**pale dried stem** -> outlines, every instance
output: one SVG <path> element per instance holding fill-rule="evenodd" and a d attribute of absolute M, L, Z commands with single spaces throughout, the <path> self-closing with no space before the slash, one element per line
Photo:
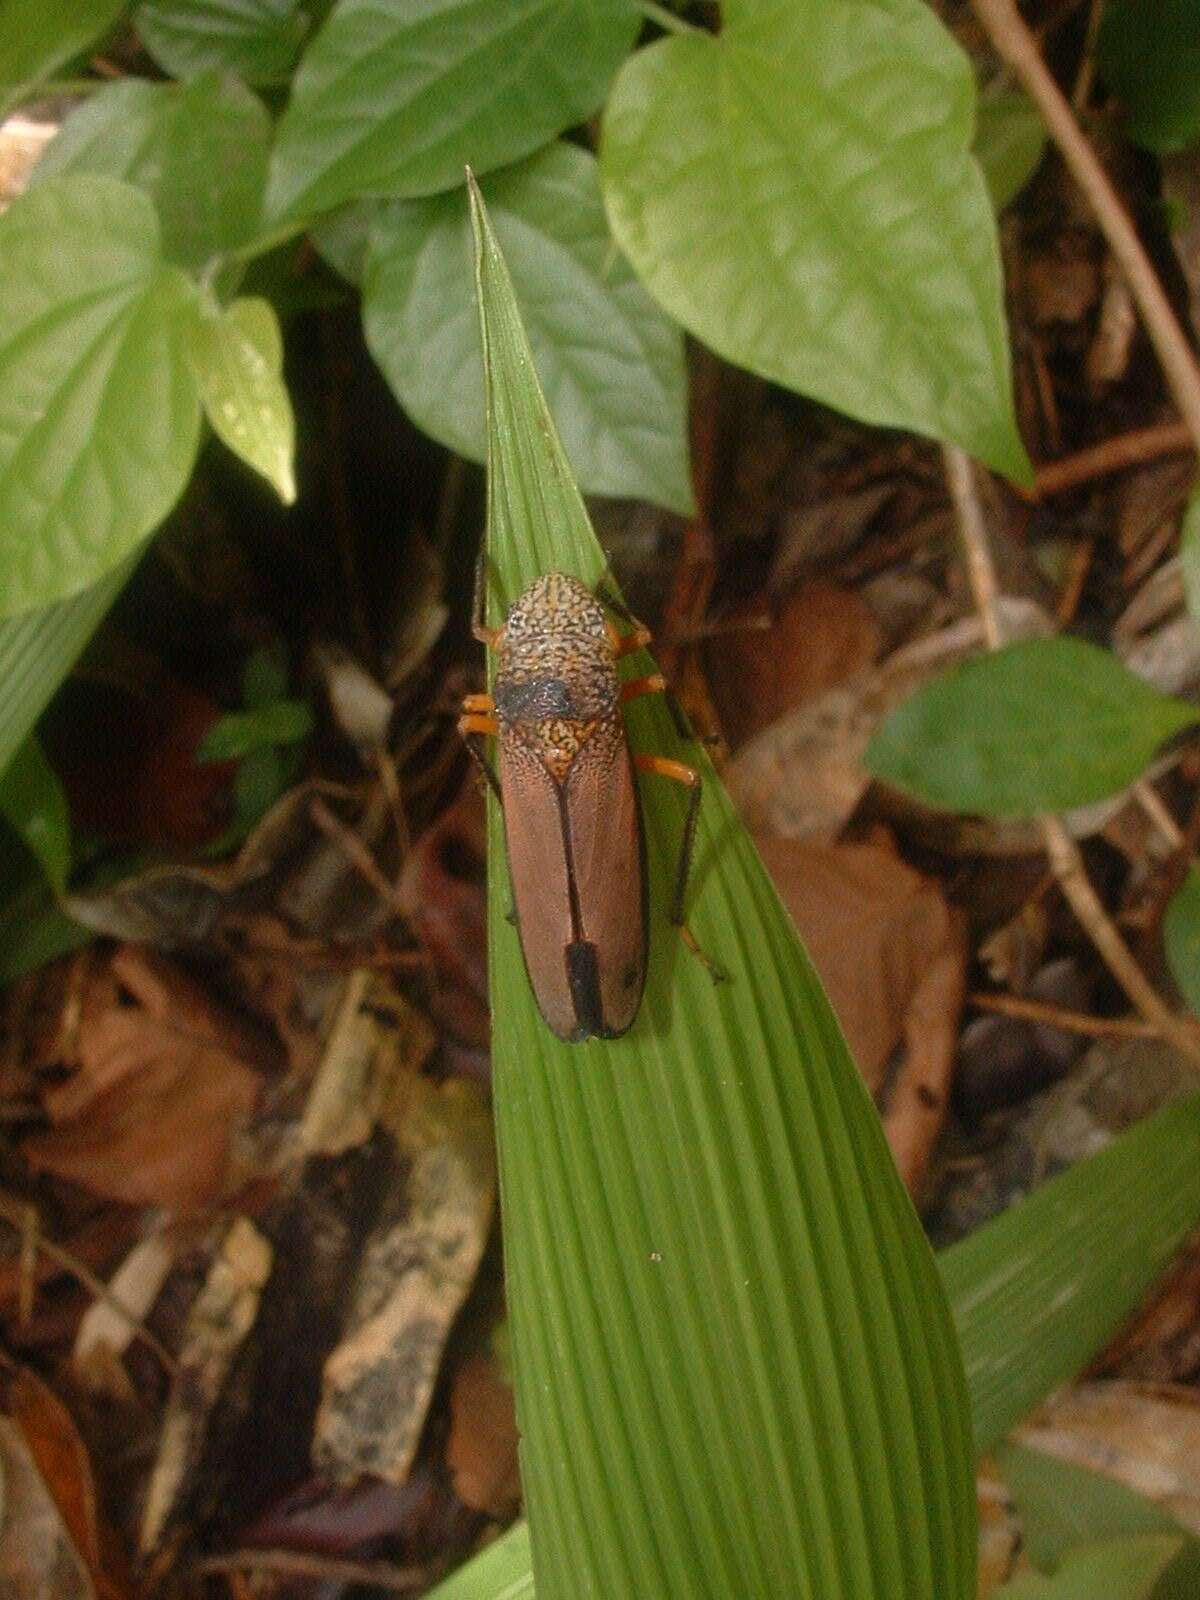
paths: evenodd
<path fill-rule="evenodd" d="M 1169 385 L 1196 448 L 1200 451 L 1200 370 L 1130 218 L 1090 144 L 1083 135 L 1069 105 L 1043 61 L 1035 39 L 1018 12 L 1014 0 L 973 0 L 974 8 L 1000 57 L 1009 64 L 1037 107 L 1066 164 L 1087 197 L 1142 316 Z"/>
<path fill-rule="evenodd" d="M 1186 1021 L 1174 1014 L 1153 988 L 1106 911 L 1089 880 L 1078 848 L 1058 816 L 1044 815 L 1038 819 L 1049 862 L 1062 893 L 1104 961 L 1138 1012 L 1190 1059 L 1200 1061 L 1200 1041 Z M 996 606 L 999 590 L 984 517 L 969 458 L 958 446 L 944 445 L 947 479 L 965 555 L 968 575 L 989 647 L 995 649 L 1002 641 Z"/>

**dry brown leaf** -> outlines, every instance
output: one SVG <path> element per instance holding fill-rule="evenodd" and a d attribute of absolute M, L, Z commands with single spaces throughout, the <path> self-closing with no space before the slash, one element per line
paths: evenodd
<path fill-rule="evenodd" d="M 455 1374 L 450 1399 L 451 1421 L 445 1456 L 452 1475 L 455 1492 L 464 1503 L 499 1520 L 511 1515 L 520 1498 L 518 1435 L 512 1386 L 506 1381 L 494 1356 L 479 1355 L 466 1360 Z"/>
<path fill-rule="evenodd" d="M 748 608 L 746 630 L 724 632 L 704 650 L 708 682 L 726 740 L 734 749 L 787 712 L 858 673 L 877 659 L 882 643 L 882 631 L 871 610 L 856 593 L 824 580 L 812 580 L 792 590 L 777 602 L 767 630 L 753 625 L 764 609 L 761 602 Z"/>
<path fill-rule="evenodd" d="M 3 1478 L 4 1514 L 0 1522 L 0 1593 L 11 1600 L 99 1600 L 94 1586 L 19 1428 L 10 1419 L 0 1417 L 0 1472 Z"/>
<path fill-rule="evenodd" d="M 26 1138 L 21 1148 L 32 1166 L 77 1183 L 96 1194 L 134 1204 L 154 1204 L 189 1210 L 209 1204 L 221 1193 L 231 1124 L 252 1109 L 260 1086 L 259 1074 L 246 1062 L 262 1054 L 258 1039 L 220 1014 L 195 987 L 162 960 L 126 948 L 98 976 L 84 1004 L 76 1046 L 77 1068 L 67 1079 L 44 1090 L 42 1103 L 55 1126 Z"/>
<path fill-rule="evenodd" d="M 100 1518 L 91 1463 L 85 1446 L 65 1405 L 41 1379 L 28 1370 L 20 1371 L 11 1386 L 9 1401 L 12 1419 L 20 1431 L 31 1458 L 57 1510 L 64 1527 L 91 1580 L 97 1600 L 121 1600 L 130 1593 L 130 1579 L 123 1553 L 113 1533 Z"/>

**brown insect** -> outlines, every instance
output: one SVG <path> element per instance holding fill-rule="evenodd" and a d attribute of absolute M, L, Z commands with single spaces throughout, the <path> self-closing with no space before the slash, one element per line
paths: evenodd
<path fill-rule="evenodd" d="M 512 605 L 502 628 L 484 625 L 482 562 L 476 582 L 474 635 L 499 655 L 493 695 L 467 695 L 458 726 L 501 802 L 519 938 L 534 996 L 547 1026 L 564 1041 L 617 1037 L 629 1029 L 639 1008 L 647 971 L 647 888 L 644 833 L 634 771 L 652 772 L 689 786 L 690 798 L 676 874 L 671 917 L 689 946 L 718 977 L 684 924 L 684 900 L 702 791 L 700 774 L 681 762 L 629 749 L 621 707 L 640 694 L 665 692 L 664 679 L 657 673 L 621 682 L 618 661 L 650 642 L 650 632 L 622 612 L 633 631 L 621 635 L 602 602 L 579 579 L 554 571 L 535 580 Z M 494 774 L 477 745 L 488 735 L 498 738 L 499 775 Z"/>

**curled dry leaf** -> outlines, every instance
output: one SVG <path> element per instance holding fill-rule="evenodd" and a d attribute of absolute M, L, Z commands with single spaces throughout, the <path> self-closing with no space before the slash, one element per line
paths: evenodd
<path fill-rule="evenodd" d="M 413 1460 L 449 1330 L 473 1282 L 490 1226 L 494 1201 L 494 1157 L 491 1121 L 480 1094 L 466 1081 L 452 1079 L 441 1085 L 405 1072 L 394 1084 L 380 1123 L 394 1138 L 403 1177 L 386 1197 L 363 1250 L 350 1294 L 343 1336 L 326 1360 L 312 1452 L 315 1466 L 343 1483 L 367 1472 L 396 1483 L 404 1481 Z"/>
<path fill-rule="evenodd" d="M 127 949 L 115 954 L 108 969 L 98 971 L 94 992 L 84 999 L 71 1075 L 44 1090 L 42 1099 L 53 1126 L 24 1140 L 22 1150 L 31 1165 L 111 1199 L 191 1210 L 213 1202 L 222 1189 L 231 1123 L 252 1109 L 260 1087 L 260 1075 L 247 1061 L 263 1054 L 261 1042 L 222 1014 L 179 971 L 145 953 Z"/>

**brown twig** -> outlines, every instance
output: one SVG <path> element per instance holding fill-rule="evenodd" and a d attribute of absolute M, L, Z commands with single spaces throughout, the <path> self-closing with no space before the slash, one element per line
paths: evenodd
<path fill-rule="evenodd" d="M 214 1576 L 241 1573 L 262 1573 L 314 1579 L 344 1585 L 359 1584 L 396 1594 L 410 1594 L 428 1582 L 429 1574 L 422 1569 L 411 1567 L 396 1567 L 381 1561 L 363 1562 L 292 1550 L 247 1548 L 200 1558 L 191 1569 L 199 1576 Z"/>
<path fill-rule="evenodd" d="M 1200 451 L 1200 369 L 1132 222 L 1093 149 L 1084 136 L 1069 105 L 1042 58 L 1036 40 L 1019 13 L 1014 0 L 973 0 L 974 8 L 1000 57 L 1012 68 L 1039 111 L 1066 164 L 1087 197 L 1136 302 L 1193 445 Z"/>
<path fill-rule="evenodd" d="M 1032 489 L 1015 489 L 1021 497 L 1031 503 L 1080 487 L 1098 478 L 1171 455 L 1184 453 L 1195 448 L 1190 431 L 1184 423 L 1172 422 L 1128 432 L 1038 468 Z"/>
<path fill-rule="evenodd" d="M 1095 538 L 1086 538 L 1076 543 L 1072 550 L 1066 582 L 1056 604 L 1056 619 L 1060 627 L 1066 627 L 1074 620 L 1095 555 L 1096 543 Z"/>
<path fill-rule="evenodd" d="M 1078 847 L 1058 816 L 1046 814 L 1038 819 L 1047 855 L 1063 895 L 1109 969 L 1140 1014 L 1189 1058 L 1200 1061 L 1200 1040 L 1184 1020 L 1174 1014 L 1147 979 L 1100 900 L 1088 878 Z M 965 554 L 968 574 L 989 647 L 995 649 L 1002 641 L 996 608 L 999 591 L 982 506 L 977 493 L 970 460 L 958 446 L 944 445 L 947 478 Z"/>
<path fill-rule="evenodd" d="M 38 1225 L 36 1233 L 36 1244 L 39 1251 L 78 1280 L 97 1300 L 101 1301 L 130 1326 L 134 1335 L 154 1353 L 167 1371 L 173 1376 L 178 1372 L 178 1364 L 174 1356 L 144 1324 L 140 1318 L 120 1301 L 86 1263 L 70 1250 L 47 1237 Z M 21 1233 L 24 1241 L 31 1233 L 28 1203 L 0 1195 L 0 1217 Z"/>
<path fill-rule="evenodd" d="M 976 992 L 968 995 L 968 1004 L 978 1010 L 999 1014 L 1088 1036 L 1130 1038 L 1159 1037 L 1160 1031 L 1156 1025 L 1140 1017 L 1105 1018 L 1063 1009 L 1052 1004 L 1003 993 Z"/>
<path fill-rule="evenodd" d="M 387 878 L 358 834 L 338 818 L 319 796 L 313 796 L 309 803 L 310 815 L 314 823 L 342 852 L 349 863 L 392 911 L 400 915 L 403 911 L 398 890 Z"/>

